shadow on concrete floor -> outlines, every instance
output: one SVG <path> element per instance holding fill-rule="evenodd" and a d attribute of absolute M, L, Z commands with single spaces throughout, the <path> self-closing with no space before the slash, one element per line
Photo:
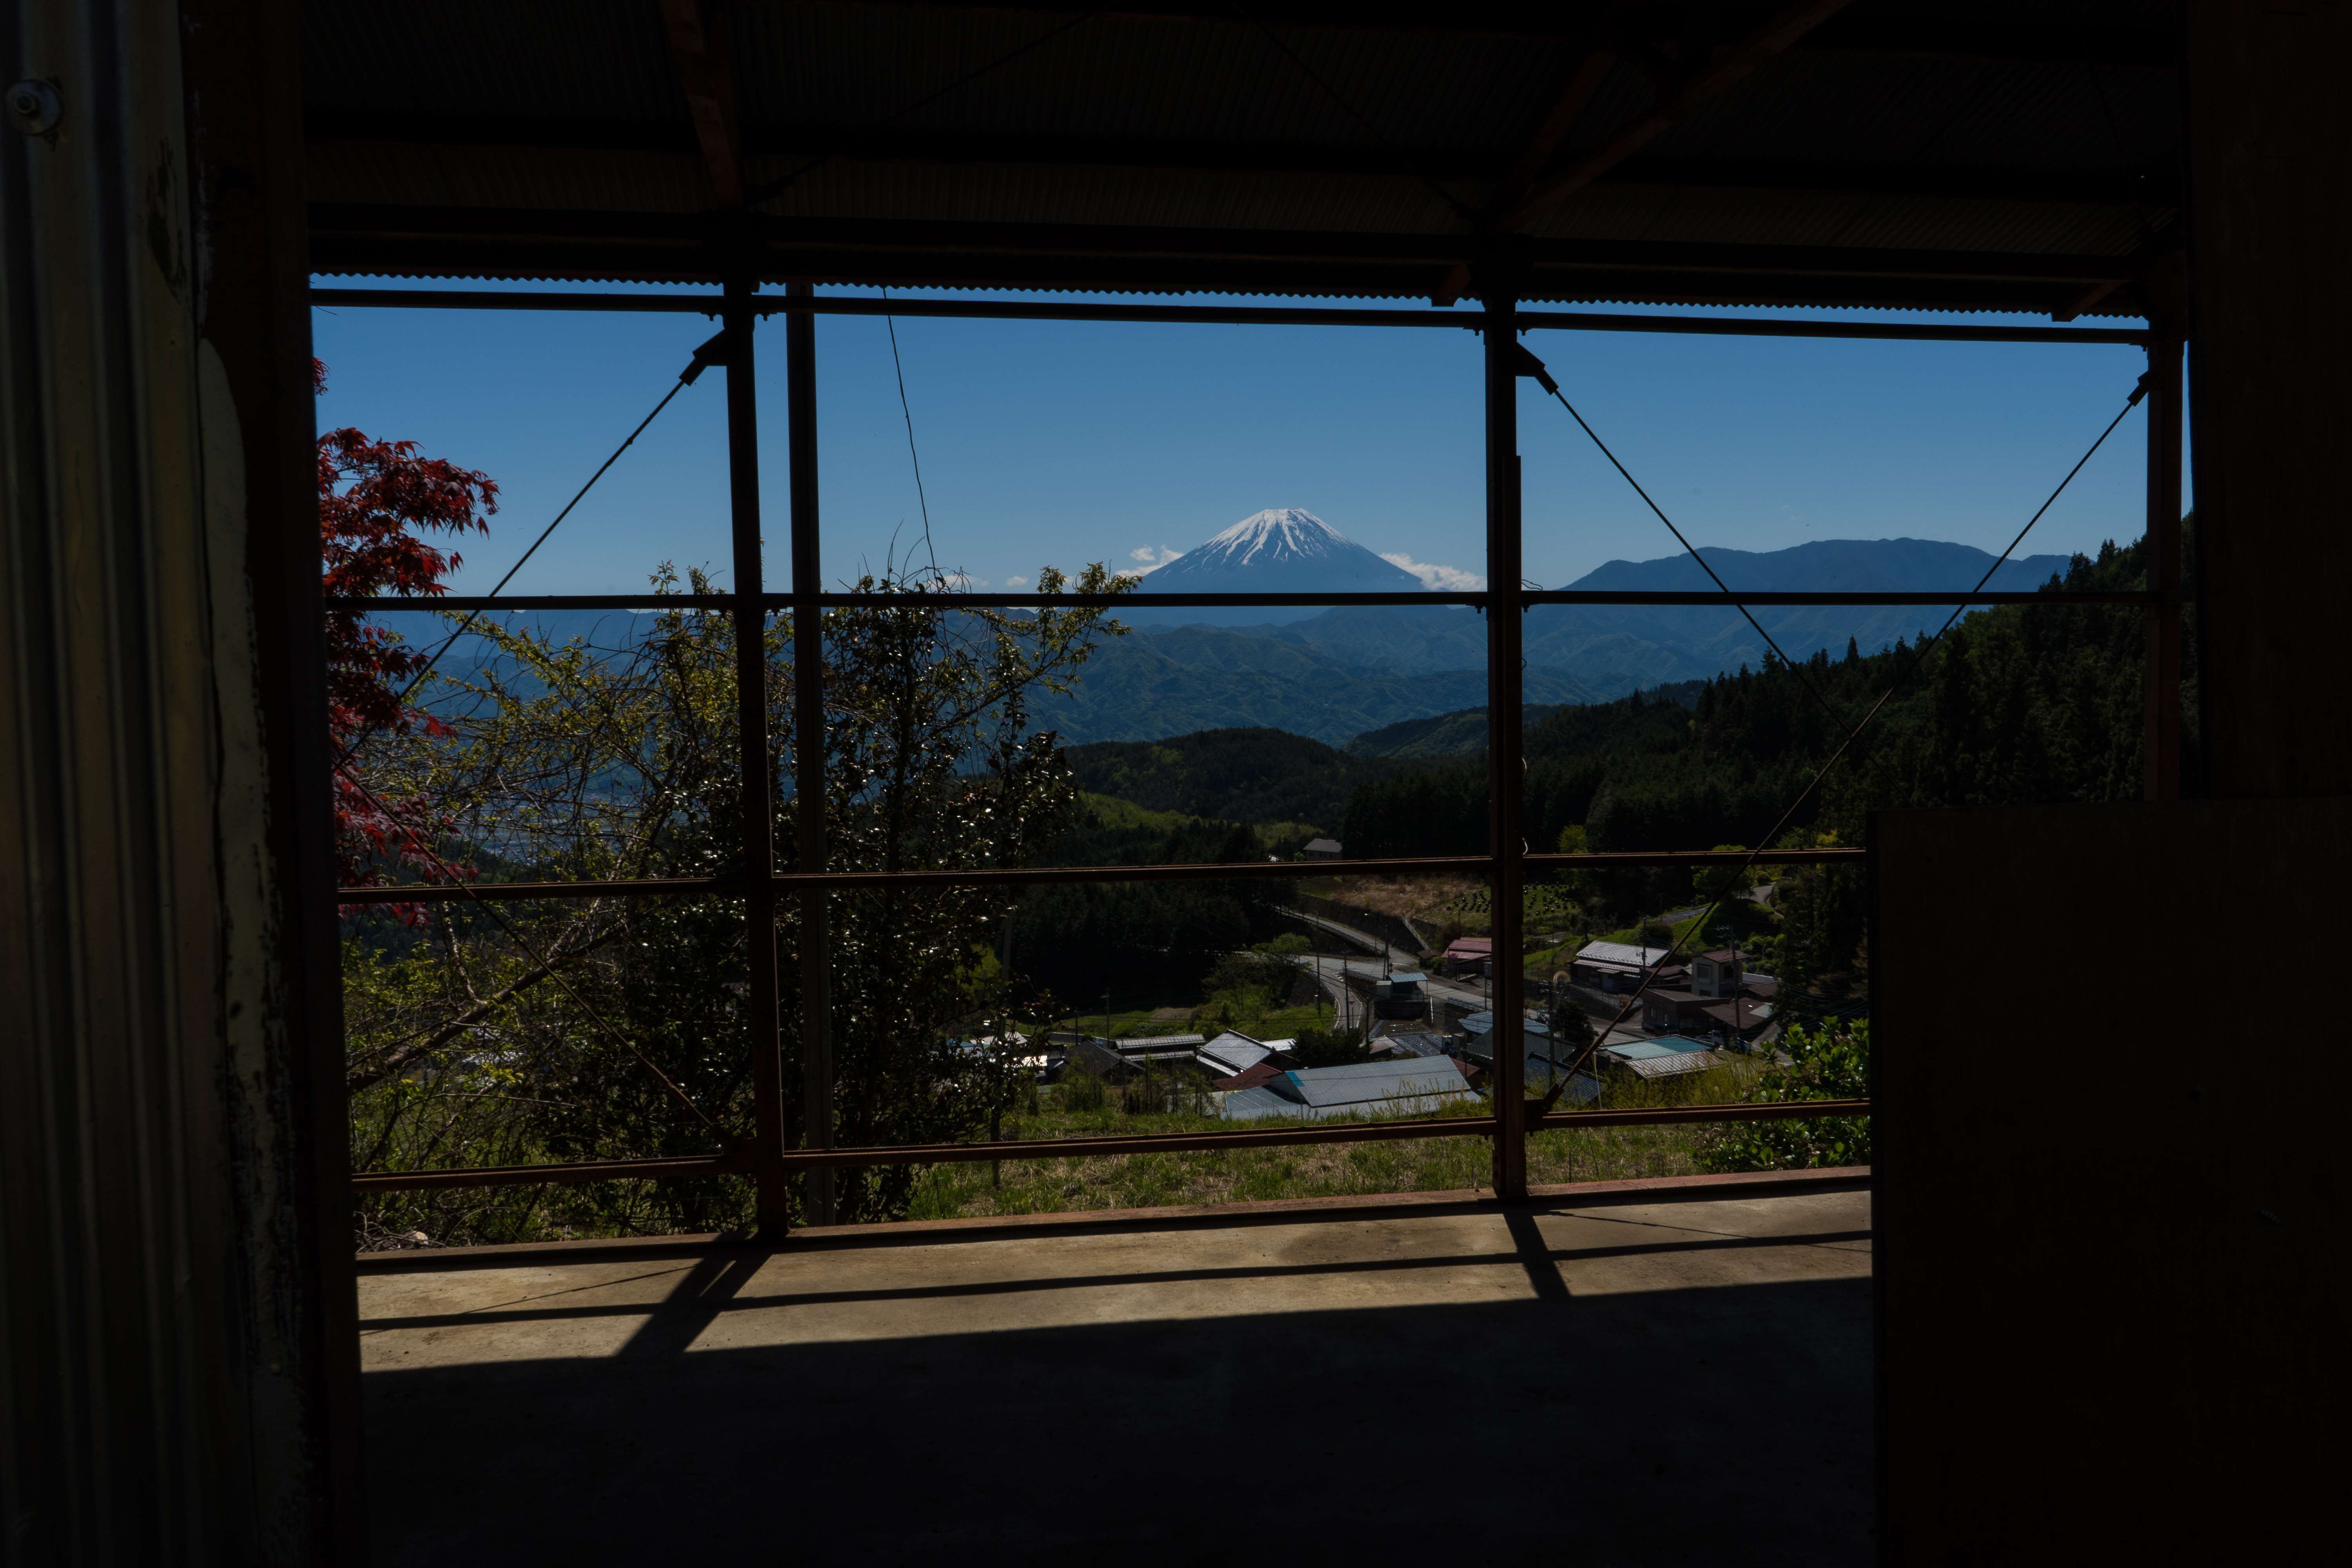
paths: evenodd
<path fill-rule="evenodd" d="M 1079 1274 L 869 1289 L 745 1294 L 742 1289 L 776 1253 L 749 1248 L 675 1267 L 682 1279 L 622 1353 L 683 1352 L 722 1311 L 853 1302 L 935 1300 L 1129 1286 L 1495 1267 L 1524 1268 L 1538 1300 L 1566 1300 L 1571 1294 L 1557 1266 L 1563 1260 L 1585 1261 L 1860 1242 L 1871 1237 L 1866 1229 L 1759 1237 L 1715 1237 L 1570 1248 L 1546 1247 L 1531 1214 L 1510 1210 L 1507 1218 L 1516 1247 L 1512 1252 L 1318 1261 L 1313 1263 Z M 519 1300 L 512 1306 L 404 1316 L 371 1316 L 364 1326 L 370 1333 L 444 1326 L 558 1321 L 595 1318 L 648 1316 L 648 1306 L 634 1301 L 562 1302 L 567 1290 Z"/>
<path fill-rule="evenodd" d="M 617 1355 L 445 1365 L 371 1373 L 367 1391 L 373 1521 L 379 1564 L 671 1563 L 739 1552 L 759 1561 L 1477 1562 L 1864 1563 L 1872 1558 L 1870 1281 L 1842 1279 L 1571 1297 L 1531 1224 L 1496 1261 L 1529 1269 L 1537 1299 L 1103 1323 L 687 1351 L 749 1277 L 757 1257 L 705 1258 Z"/>

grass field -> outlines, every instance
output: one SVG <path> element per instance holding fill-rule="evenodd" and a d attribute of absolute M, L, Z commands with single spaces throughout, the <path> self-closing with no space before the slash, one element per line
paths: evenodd
<path fill-rule="evenodd" d="M 1481 1136 L 1034 1161 L 942 1165 L 929 1170 L 915 1191 L 908 1218 L 921 1219 L 1475 1188 L 1490 1184 L 1491 1143 Z M 1543 1131 L 1528 1139 L 1528 1179 L 1534 1184 L 1695 1174 L 1702 1125 Z M 1003 1134 L 1009 1140 L 1222 1131 L 1229 1126 L 1213 1116 L 1126 1113 L 1122 1089 L 1108 1088 L 1099 1109 L 1066 1110 L 1067 1085 L 1042 1088 L 1034 1105 L 1006 1116 Z M 1736 1101 L 1757 1068 L 1737 1059 L 1729 1066 L 1664 1089 L 1644 1084 L 1611 1091 L 1606 1107 Z M 1466 1102 L 1454 1113 L 1467 1117 L 1487 1114 L 1485 1101 Z"/>
<path fill-rule="evenodd" d="M 1212 1035 L 1231 1027 L 1260 1040 L 1295 1037 L 1301 1029 L 1331 1027 L 1332 1011 L 1328 1005 L 1273 1007 L 1240 993 L 1219 993 L 1197 1006 L 1183 1008 L 1184 1016 L 1155 1019 L 1153 1013 L 1178 1011 L 1174 1008 L 1138 1008 L 1064 1016 L 1050 1022 L 1050 1028 L 1119 1038 L 1194 1033 Z"/>

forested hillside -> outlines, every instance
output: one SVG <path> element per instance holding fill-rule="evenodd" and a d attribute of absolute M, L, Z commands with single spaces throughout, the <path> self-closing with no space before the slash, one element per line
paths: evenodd
<path fill-rule="evenodd" d="M 1089 1004 L 1108 988 L 1124 994 L 1185 994 L 1222 955 L 1274 934 L 1278 886 L 1263 880 L 1053 884 L 1029 889 L 1013 909 L 1007 956 L 1024 982 L 1050 994 L 1049 1012 Z M 1042 863 L 1066 865 L 1201 864 L 1257 860 L 1266 847 L 1250 825 L 1163 813 L 1158 821 L 1122 820 L 1102 803 L 1087 802 L 1075 824 L 1041 857 Z"/>
<path fill-rule="evenodd" d="M 1115 796 L 1153 810 L 1240 822 L 1300 822 L 1336 832 L 1355 786 L 1398 772 L 1398 765 L 1377 758 L 1358 758 L 1305 736 L 1270 728 L 1212 729 L 1153 742 L 1109 742 L 1069 746 L 1065 752 L 1081 791 Z"/>
<path fill-rule="evenodd" d="M 1932 653 L 1791 826 L 1855 834 L 1872 805 L 1979 805 L 2127 798 L 2139 790 L 2142 630 L 2138 611 L 2126 607 L 2024 605 L 1969 616 Z M 1655 694 L 1552 710 L 1527 731 L 1528 839 L 1549 848 L 1565 826 L 1582 825 L 1594 849 L 1688 847 L 1752 840 L 1769 829 L 1846 731 L 1915 660 L 1914 649 L 1901 643 L 1876 656 L 1820 654 L 1794 668 L 1769 658 L 1765 665 L 1677 689 L 1673 701 Z M 1483 848 L 1483 826 L 1470 838 L 1427 808 L 1454 780 L 1482 792 L 1483 763 L 1466 756 L 1432 777 L 1370 781 L 1353 793 L 1344 822 L 1351 855 L 1461 853 Z M 2062 585 L 2074 590 L 2126 590 L 2141 583 L 2138 545 L 2076 558 Z"/>
<path fill-rule="evenodd" d="M 1859 842 L 1873 807 L 1994 805 L 2136 798 L 2141 787 L 2142 616 L 2132 607 L 2022 605 L 1970 615 L 1936 648 L 1781 833 L 1782 843 Z M 1771 831 L 1847 731 L 1915 661 L 1915 649 L 1901 642 L 1877 656 L 1818 654 L 1794 668 L 1773 660 L 1696 685 L 1685 705 L 1639 696 L 1550 713 L 1528 730 L 1527 839 L 1531 849 L 1554 849 L 1571 827 L 1597 852 L 1754 845 Z M 1433 773 L 1366 782 L 1351 795 L 1342 831 L 1350 856 L 1473 853 L 1486 848 L 1483 762 L 1467 757 Z M 1818 901 L 1807 921 L 1791 921 L 1790 964 L 1805 979 L 1848 965 L 1862 931 L 1859 878 L 1790 877 L 1793 892 Z M 1621 873 L 1595 884 L 1608 909 L 1629 919 L 1689 893 L 1688 879 L 1660 873 Z M 2143 584 L 2140 547 L 2107 545 L 2096 558 L 2075 557 L 2059 586 L 2074 590 L 2130 590 Z M 2199 715 L 2184 693 L 2184 747 L 2194 753 Z"/>

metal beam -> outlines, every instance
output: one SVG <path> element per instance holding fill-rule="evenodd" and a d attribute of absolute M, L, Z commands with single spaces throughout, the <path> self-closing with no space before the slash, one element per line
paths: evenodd
<path fill-rule="evenodd" d="M 752 122 L 741 128 L 743 158 L 810 156 L 839 146 L 842 161 L 961 166 L 1003 164 L 1059 168 L 1386 179 L 1415 184 L 1421 178 L 1493 181 L 1517 195 L 1541 173 L 1541 164 L 1524 172 L 1491 149 L 1448 145 L 1392 150 L 1318 143 L 1276 143 L 946 132 L 926 127 L 874 129 L 834 124 Z M 2102 204 L 2155 201 L 2168 207 L 2180 200 L 2177 179 L 2142 171 L 2085 172 L 2030 167 L 1937 167 L 1901 163 L 1636 157 L 1600 175 L 1599 184 L 1770 193 Z M 319 156 L 363 148 L 379 158 L 386 148 L 414 147 L 459 158 L 515 151 L 693 154 L 700 145 L 688 130 L 634 121 L 472 117 L 423 119 L 376 113 L 318 112 L 310 119 L 309 146 Z M 1549 160 L 1560 139 L 1539 128 L 1528 143 Z"/>
<path fill-rule="evenodd" d="M 784 1152 L 780 1052 L 781 1022 L 772 873 L 776 803 L 766 700 L 765 616 L 760 595 L 762 573 L 754 344 L 757 317 L 750 303 L 753 286 L 745 279 L 729 285 L 725 318 L 729 338 L 725 361 L 732 572 L 740 591 L 733 612 L 739 740 L 738 756 L 746 956 L 745 1026 L 753 1079 L 754 1133 L 758 1153 L 757 1215 L 760 1228 L 782 1233 L 789 1225 L 788 1186 L 778 1157 Z"/>
<path fill-rule="evenodd" d="M 2068 27 L 2053 24 L 2029 7 L 2004 16 L 1988 8 L 1936 9 L 1898 5 L 1864 8 L 1794 44 L 1792 51 L 1979 64 L 2168 72 L 2179 70 L 2179 47 L 2173 28 L 2118 26 L 2103 17 L 2096 26 Z M 1244 16 L 1265 25 L 1348 33 L 1393 33 L 1552 42 L 1578 40 L 1588 34 L 1591 5 L 1486 5 L 1444 8 L 1397 0 L 1255 0 Z M 1243 23 L 1234 5 L 1211 0 L 1091 6 L 1079 0 L 1023 0 L 1017 10 L 1046 16 L 1083 13 L 1101 16 L 1235 26 Z M 1003 12 L 1004 0 L 856 0 L 876 8 L 905 7 Z M 2155 5 L 2147 15 L 2163 18 L 2170 8 Z"/>
<path fill-rule="evenodd" d="M 1843 9 L 1850 0 L 1801 0 L 1779 13 L 1742 40 L 1699 68 L 1671 96 L 1664 95 L 1597 149 L 1576 159 L 1569 166 L 1535 183 L 1525 194 L 1498 207 L 1489 220 L 1494 230 L 1519 230 L 1650 143 L 1669 128 L 1727 91 L 1765 63 Z"/>
<path fill-rule="evenodd" d="M 2174 801 L 2181 796 L 2181 596 L 2183 589 L 2181 471 L 2183 428 L 2183 346 L 2179 337 L 2165 336 L 2151 342 L 2147 349 L 2152 386 L 2146 403 L 2147 413 L 2145 554 L 2147 588 L 2158 600 L 2145 609 L 2144 796 L 2152 801 Z"/>
<path fill-rule="evenodd" d="M 742 211 L 746 204 L 742 143 L 724 10 L 717 0 L 657 0 L 669 42 L 672 61 L 719 207 L 728 211 Z"/>
<path fill-rule="evenodd" d="M 798 279 L 899 289 L 940 288 L 1133 293 L 1335 294 L 1424 300 L 1442 268 L 1431 264 L 1125 257 L 1024 256 L 1003 251 L 909 253 L 867 249 L 808 247 L 771 252 L 761 263 L 762 278 L 772 283 Z M 1529 285 L 1531 300 L 1745 310 L 1760 308 L 2017 312 L 2043 317 L 2081 292 L 2067 284 L 2016 279 L 1619 269 L 1538 270 Z M 691 283 L 717 281 L 718 270 L 699 246 L 654 243 L 642 246 L 566 241 L 383 239 L 356 246 L 324 238 L 313 247 L 314 271 L 326 273 Z M 2134 288 L 2119 290 L 2098 308 L 2103 316 L 2144 316 L 2146 295 Z"/>
<path fill-rule="evenodd" d="M 759 303 L 759 312 L 990 320 L 1479 330 L 1481 319 L 1476 313 L 1420 309 L 1262 306 L 1139 305 L 1056 300 L 877 299 L 803 293 Z M 1517 317 L 1521 329 L 1860 340 L 1982 342 L 2144 344 L 2149 334 L 2141 329 L 1977 325 L 1940 322 L 1900 322 L 1522 310 Z M 320 307 L 641 312 L 716 315 L 721 303 L 719 295 L 347 288 L 312 289 L 310 301 Z M 665 603 L 693 603 L 709 596 L 675 595 Z"/>
<path fill-rule="evenodd" d="M 795 1151 L 786 1157 L 790 1164 L 809 1169 L 821 1161 L 846 1167 L 1102 1157 L 1237 1149 L 1494 1135 L 1496 1118 L 1473 1116 L 1206 1132 Z M 703 1176 L 740 1170 L 740 1156 L 716 1155 L 401 1172 L 375 1171 L 355 1173 L 352 1184 L 362 1192 Z M 1538 1119 L 1541 1131 L 1623 1126 L 1762 1121 L 1871 1115 L 1872 1101 L 1854 1099 L 1643 1108 L 1606 1111 L 1551 1112 Z"/>
<path fill-rule="evenodd" d="M 1488 242 L 1476 235 L 1157 226 L 921 219 L 813 218 L 753 216 L 747 230 L 763 266 L 787 264 L 804 252 L 1005 257 L 1032 270 L 1047 258 L 1125 258 L 1165 263 L 1193 260 L 1431 266 L 1480 258 Z M 2083 284 L 2138 276 L 2137 256 L 1672 241 L 1533 238 L 1522 242 L 1530 289 L 1542 289 L 1553 271 L 1681 272 Z M 597 247 L 654 246 L 699 256 L 724 233 L 709 216 L 316 202 L 310 207 L 314 244 L 340 239 L 373 244 L 399 240 L 576 241 Z"/>
<path fill-rule="evenodd" d="M 1490 1086 L 1496 1112 L 1492 1184 L 1501 1200 L 1517 1203 L 1526 1197 L 1524 1056 L 1516 1038 L 1522 1015 L 1524 972 L 1518 960 L 1523 925 L 1521 839 L 1523 681 L 1522 571 L 1519 458 L 1517 448 L 1517 376 L 1522 351 L 1513 319 L 1518 269 L 1497 260 L 1479 279 L 1484 295 L 1484 402 L 1486 455 L 1486 563 L 1491 596 L 1487 609 L 1489 877 L 1494 954 L 1493 1006 L 1497 1041 Z"/>
<path fill-rule="evenodd" d="M 1488 855 L 1372 859 L 1108 866 L 1050 866 L 859 872 L 779 873 L 771 880 L 781 889 L 812 887 L 844 891 L 890 887 L 1016 886 L 1178 880 L 1303 879 L 1348 875 L 1393 877 L 1486 872 L 1493 862 Z M 341 905 L 370 906 L 413 902 L 510 901 L 608 897 L 740 897 L 745 883 L 739 878 L 455 883 L 342 887 L 335 895 Z M 1858 846 L 1743 852 L 1679 850 L 1523 854 L 1522 864 L 1538 870 L 1558 870 L 1823 863 L 1863 859 L 1867 852 Z"/>
<path fill-rule="evenodd" d="M 740 221 L 762 276 L 903 286 L 1164 291 L 1331 291 L 1423 297 L 1447 264 L 1476 254 L 1477 236 L 1130 227 L 1118 226 L 753 217 Z M 2105 279 L 2137 276 L 2129 257 L 1909 250 L 1895 247 L 1726 245 L 1639 241 L 1528 240 L 1526 298 L 1639 300 L 1654 303 L 1869 306 L 1905 309 L 1998 309 L 2047 314 Z M 716 249 L 731 238 L 716 216 L 614 214 L 475 208 L 362 207 L 321 204 L 312 209 L 315 270 L 668 279 L 714 279 Z M 2137 282 L 2101 307 L 2113 314 L 2141 310 Z"/>
<path fill-rule="evenodd" d="M 825 813 L 824 658 L 815 363 L 814 318 L 798 311 L 786 318 L 793 668 L 793 739 L 795 778 L 796 868 L 803 873 L 824 872 L 827 858 Z M 807 1148 L 824 1150 L 835 1143 L 826 894 L 821 887 L 803 886 L 797 895 L 801 1058 L 803 1093 L 803 1138 Z M 837 1195 L 835 1171 L 821 1165 L 806 1169 L 803 1192 L 806 1223 L 828 1226 L 835 1221 Z M 790 296 L 806 300 L 808 285 L 793 284 Z"/>
<path fill-rule="evenodd" d="M 1690 606 L 1726 605 L 1843 606 L 2043 604 L 2145 605 L 2158 602 L 2158 595 L 2140 591 L 1838 592 L 1834 591 L 1597 591 L 1528 589 L 1520 595 L 1523 605 Z M 874 594 L 823 593 L 818 602 L 827 607 L 896 605 L 940 608 L 1077 607 L 1097 608 L 1330 605 L 1485 606 L 1490 595 L 1477 593 L 1242 594 Z M 669 597 L 640 595 L 572 595 L 457 596 L 425 600 L 393 598 L 337 598 L 325 601 L 330 609 L 366 614 L 459 612 L 473 610 L 599 610 L 732 609 L 734 596 L 698 595 Z M 790 609 L 792 595 L 764 595 L 761 603 L 768 609 Z"/>

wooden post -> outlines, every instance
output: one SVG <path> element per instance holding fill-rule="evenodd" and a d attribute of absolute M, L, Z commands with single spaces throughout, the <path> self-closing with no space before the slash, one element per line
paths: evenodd
<path fill-rule="evenodd" d="M 803 872 L 824 869 L 827 851 L 824 817 L 823 611 L 817 596 L 822 589 L 815 393 L 814 316 L 797 310 L 786 318 L 786 339 L 794 666 L 794 763 L 797 864 Z M 824 894 L 811 889 L 800 895 L 798 936 L 804 1140 L 810 1148 L 835 1147 L 833 1058 L 831 1053 L 827 913 Z M 808 1224 L 831 1225 L 837 1219 L 836 1173 L 828 1166 L 809 1169 L 803 1196 Z M 795 299 L 810 296 L 810 285 L 793 282 L 786 289 Z"/>
<path fill-rule="evenodd" d="M 753 277 L 738 273 L 725 286 L 724 321 L 729 334 L 726 388 L 739 724 L 740 807 L 746 881 L 747 1035 L 751 1056 L 757 1148 L 757 1222 L 761 1233 L 782 1233 L 789 1225 L 788 1179 L 780 1157 L 784 1148 L 781 1090 L 780 1005 L 774 924 L 773 843 L 775 803 L 767 710 L 754 347 Z"/>
<path fill-rule="evenodd" d="M 2152 382 L 2147 400 L 2147 585 L 2164 599 L 2146 611 L 2144 723 L 2144 796 L 2150 801 L 2177 800 L 2181 796 L 2180 724 L 2182 561 L 2181 537 L 2182 391 L 2182 342 L 2177 335 L 2163 334 L 2151 338 L 2147 348 Z"/>
<path fill-rule="evenodd" d="M 1488 699 L 1492 938 L 1493 1102 L 1497 1124 L 1494 1142 L 1494 1188 L 1503 1202 L 1526 1198 L 1523 973 L 1519 961 L 1522 922 L 1522 633 L 1519 460 L 1517 447 L 1517 345 L 1514 289 L 1508 279 L 1489 271 L 1485 278 L 1485 402 L 1487 453 Z"/>

